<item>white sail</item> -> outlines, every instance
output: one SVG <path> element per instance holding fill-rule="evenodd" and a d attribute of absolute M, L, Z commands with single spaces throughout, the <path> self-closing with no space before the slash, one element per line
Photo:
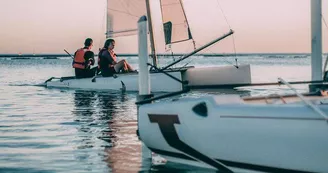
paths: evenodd
<path fill-rule="evenodd" d="M 162 24 L 165 40 L 165 44 L 170 46 L 166 46 L 166 51 L 168 47 L 173 53 L 182 52 L 180 53 L 190 52 L 206 44 L 219 37 L 228 33 L 231 29 L 227 21 L 219 3 L 215 0 L 205 0 L 201 1 L 185 0 L 160 0 L 161 11 L 163 26 Z M 232 47 L 232 42 L 222 41 L 226 43 L 217 43 L 222 47 Z M 201 52 L 208 51 L 208 49 L 204 51 Z"/>
<path fill-rule="evenodd" d="M 158 52 L 163 53 L 165 45 L 170 45 L 171 50 L 175 52 L 188 52 L 193 50 L 197 47 L 201 46 L 226 33 L 230 30 L 225 23 L 217 2 L 213 0 L 207 0 L 203 2 L 194 1 L 172 0 L 148 0 L 149 4 L 149 11 L 152 21 L 151 21 L 154 33 L 150 37 L 154 38 L 155 42 L 154 45 Z M 147 9 L 146 0 L 107 0 L 107 38 L 120 37 L 120 43 L 129 43 L 121 50 L 118 46 L 116 50 L 125 51 L 128 47 L 131 51 L 136 52 L 137 43 L 136 38 L 124 38 L 120 36 L 126 36 L 137 35 L 137 26 L 136 24 L 140 16 L 147 15 Z M 192 39 L 193 42 L 187 41 Z"/>
<path fill-rule="evenodd" d="M 106 34 L 107 38 L 112 37 L 124 36 L 129 35 L 136 35 L 137 33 L 137 21 L 139 20 L 140 16 L 146 15 L 146 7 L 145 0 L 107 0 L 107 30 Z"/>
<path fill-rule="evenodd" d="M 192 39 L 192 37 L 186 16 L 183 7 L 182 1 L 178 0 L 157 0 L 153 1 L 149 1 L 150 5 L 149 13 L 156 16 L 152 18 L 154 27 L 155 32 L 154 39 L 161 42 L 165 40 L 165 44 L 170 44 L 184 41 Z M 122 40 L 122 36 L 126 36 L 137 35 L 137 29 L 136 24 L 140 16 L 147 15 L 147 9 L 146 0 L 107 0 L 107 27 L 106 38 L 120 37 Z M 155 46 L 160 46 L 164 44 L 157 42 Z M 164 23 L 158 26 L 160 20 Z M 129 39 L 134 43 L 135 39 Z M 159 32 L 164 32 L 164 39 L 162 33 Z M 163 30 L 163 24 L 165 25 Z M 161 16 L 159 18 L 157 16 Z"/>
<path fill-rule="evenodd" d="M 160 0 L 162 17 L 164 29 L 165 43 L 168 44 L 185 41 L 191 39 L 192 39 L 192 37 L 183 7 L 182 1 L 180 0 Z"/>

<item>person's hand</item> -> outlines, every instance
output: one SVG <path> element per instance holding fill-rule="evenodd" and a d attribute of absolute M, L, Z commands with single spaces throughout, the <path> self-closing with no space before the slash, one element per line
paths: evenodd
<path fill-rule="evenodd" d="M 94 60 L 92 59 L 90 59 L 88 63 L 88 65 L 94 65 Z"/>

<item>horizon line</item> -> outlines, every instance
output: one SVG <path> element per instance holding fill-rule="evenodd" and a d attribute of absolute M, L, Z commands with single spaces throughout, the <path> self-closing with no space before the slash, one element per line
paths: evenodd
<path fill-rule="evenodd" d="M 296 53 L 290 52 L 292 53 L 206 53 L 196 54 L 193 56 L 239 56 L 258 55 L 311 55 L 311 53 Z M 26 54 L 14 54 L 8 53 L 10 54 L 0 54 L 0 58 L 25 57 L 54 57 L 52 58 L 59 57 L 72 57 L 72 55 L 64 54 L 47 53 L 39 54 L 30 54 L 32 53 Z M 138 54 L 136 53 L 120 53 L 122 54 L 117 54 L 117 56 L 127 56 L 129 57 L 134 56 L 138 56 Z M 160 53 L 159 52 L 158 56 L 171 56 L 173 55 L 172 54 Z M 182 56 L 188 54 L 180 53 L 175 53 L 177 54 L 173 54 L 174 56 Z M 324 54 L 328 54 L 328 52 L 326 53 L 322 53 Z M 94 56 L 98 56 L 97 54 Z"/>

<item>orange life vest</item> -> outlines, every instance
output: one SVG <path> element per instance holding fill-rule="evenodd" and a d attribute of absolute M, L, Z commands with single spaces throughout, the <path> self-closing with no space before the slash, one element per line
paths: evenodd
<path fill-rule="evenodd" d="M 85 69 L 85 62 L 84 55 L 87 50 L 88 52 L 88 49 L 80 48 L 82 49 L 78 49 L 75 54 L 73 64 L 73 68 L 81 69 Z"/>

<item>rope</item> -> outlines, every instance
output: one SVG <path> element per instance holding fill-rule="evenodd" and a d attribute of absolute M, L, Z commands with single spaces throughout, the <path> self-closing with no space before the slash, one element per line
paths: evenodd
<path fill-rule="evenodd" d="M 130 1 L 119 1 L 121 5 L 121 8 L 119 9 L 123 9 L 123 10 L 108 8 L 108 10 L 109 10 L 121 13 L 126 14 L 130 16 L 134 17 L 138 19 L 140 18 L 140 14 L 135 14 L 131 13 L 129 9 L 131 9 L 128 7 L 135 7 L 133 8 L 138 10 L 141 9 L 143 10 L 145 7 L 144 5 L 143 7 L 144 1 L 145 0 L 132 0 Z M 140 6 L 141 5 L 143 6 Z"/>
<path fill-rule="evenodd" d="M 235 65 L 233 63 L 225 59 L 223 59 L 223 61 L 231 65 Z M 214 55 L 216 54 L 212 51 L 211 50 L 209 47 L 206 52 L 208 52 L 212 54 L 213 55 Z M 198 44 L 197 44 L 197 46 L 202 46 Z M 236 56 L 236 53 L 235 54 Z"/>
<path fill-rule="evenodd" d="M 323 15 L 321 14 L 322 19 L 327 29 L 328 29 L 327 23 Z"/>
<path fill-rule="evenodd" d="M 170 74 L 169 73 L 164 71 L 149 63 L 146 64 L 149 66 L 150 66 L 159 72 L 164 74 L 173 79 L 173 80 L 177 80 L 176 81 L 181 83 L 182 84 L 188 84 L 188 82 L 187 81 L 183 81 Z"/>
<path fill-rule="evenodd" d="M 108 8 L 108 10 L 109 10 L 121 13 L 126 14 L 133 17 L 138 18 L 140 18 L 140 16 L 135 15 L 128 12 L 114 9 Z"/>
<path fill-rule="evenodd" d="M 219 0 L 217 0 L 218 7 L 219 7 L 224 18 L 226 22 L 229 27 L 230 30 L 232 30 L 231 27 L 231 25 L 230 25 L 226 16 L 224 12 L 222 7 L 221 6 L 219 2 Z M 235 39 L 234 35 L 232 35 L 233 49 L 236 62 L 237 62 L 238 59 L 237 56 L 236 50 Z M 236 66 L 238 66 L 237 63 Z"/>
<path fill-rule="evenodd" d="M 238 61 L 236 50 L 235 39 L 234 35 L 232 35 L 232 39 L 234 52 L 235 59 L 236 63 L 237 63 L 237 59 Z M 235 65 L 239 66 L 238 65 L 238 64 Z"/>
<path fill-rule="evenodd" d="M 311 103 L 311 102 L 304 98 L 304 96 L 297 92 L 295 88 L 294 88 L 287 82 L 281 78 L 278 78 L 279 82 L 280 81 L 286 85 L 293 91 L 294 91 L 297 96 L 307 105 L 311 108 L 317 113 L 321 116 L 327 121 L 328 121 L 328 116 L 323 112 L 316 106 Z"/>
<path fill-rule="evenodd" d="M 170 52 L 171 54 L 171 56 L 174 62 L 176 60 L 174 56 L 175 56 L 173 51 L 172 48 L 172 44 L 167 45 L 170 47 L 166 48 L 165 47 L 165 52 Z M 185 49 L 184 51 L 181 52 L 189 51 L 192 46 L 193 46 L 194 49 L 195 47 L 195 42 L 194 40 L 192 41 L 193 45 L 188 44 L 188 45 Z M 180 67 L 177 68 L 181 69 L 192 62 L 193 62 L 194 59 L 192 59 L 184 65 Z M 177 57 L 177 59 L 179 59 L 185 55 L 185 52 L 184 55 Z"/>
<path fill-rule="evenodd" d="M 102 20 L 103 21 L 101 25 L 99 36 L 99 40 L 98 47 L 100 48 L 102 47 L 101 42 L 101 38 L 104 33 L 102 33 L 102 29 L 104 28 L 105 23 L 107 23 L 105 20 L 105 18 L 107 14 L 107 0 L 103 1 L 105 2 L 104 5 L 105 3 L 104 8 L 105 6 Z M 105 29 L 106 31 L 107 33 L 107 24 Z M 107 36 L 106 34 L 105 38 L 105 40 Z"/>
<path fill-rule="evenodd" d="M 219 2 L 219 0 L 217 0 L 217 3 L 219 7 L 226 22 L 229 27 L 230 30 L 231 28 L 231 27 L 224 12 Z"/>

